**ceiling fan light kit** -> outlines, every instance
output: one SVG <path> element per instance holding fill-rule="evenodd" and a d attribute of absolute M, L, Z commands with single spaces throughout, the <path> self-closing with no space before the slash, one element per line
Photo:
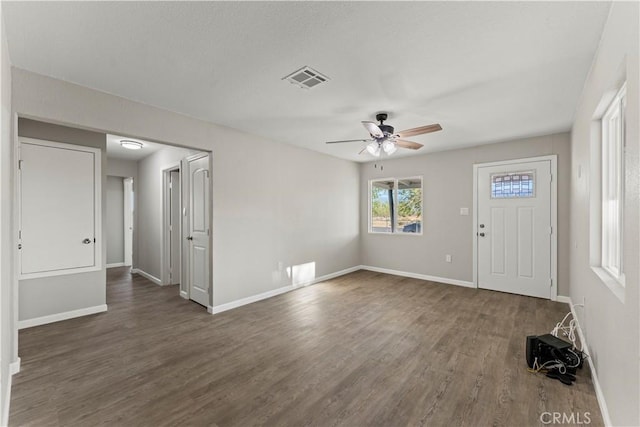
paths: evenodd
<path fill-rule="evenodd" d="M 396 146 L 392 141 L 388 140 L 387 140 L 382 143 L 382 147 L 384 151 L 387 155 L 391 155 L 397 151 L 397 147 Z"/>
<path fill-rule="evenodd" d="M 365 151 L 378 158 L 383 150 L 389 156 L 396 152 L 398 147 L 416 150 L 422 147 L 423 145 L 415 142 L 402 139 L 406 137 L 419 135 L 443 130 L 439 123 L 410 129 L 395 134 L 393 126 L 383 124 L 388 117 L 387 113 L 378 113 L 375 119 L 381 123 L 379 124 L 369 121 L 361 121 L 362 125 L 366 128 L 370 135 L 371 139 L 364 140 L 360 139 L 356 140 L 328 141 L 327 144 L 351 142 L 368 142 L 367 146 L 360 153 Z"/>
<path fill-rule="evenodd" d="M 376 157 L 380 156 L 381 149 L 380 151 L 380 146 L 377 142 L 373 141 L 366 146 L 366 151 L 370 154 Z"/>

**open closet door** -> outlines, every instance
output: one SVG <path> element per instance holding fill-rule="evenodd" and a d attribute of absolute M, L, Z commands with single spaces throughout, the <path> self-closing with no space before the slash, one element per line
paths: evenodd
<path fill-rule="evenodd" d="M 210 239 L 210 162 L 208 153 L 202 153 L 183 159 L 183 169 L 186 182 L 185 202 L 186 214 L 186 251 L 187 257 L 185 277 L 187 281 L 186 285 L 190 299 L 206 307 L 211 304 L 210 291 L 210 266 L 211 262 Z"/>

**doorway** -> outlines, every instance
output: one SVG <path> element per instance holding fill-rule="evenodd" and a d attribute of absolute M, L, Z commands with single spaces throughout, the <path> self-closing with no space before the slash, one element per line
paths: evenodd
<path fill-rule="evenodd" d="M 474 165 L 474 282 L 478 288 L 493 290 L 555 300 L 557 299 L 557 186 L 556 181 L 557 157 L 549 156 Z"/>
<path fill-rule="evenodd" d="M 211 229 L 211 185 L 210 181 L 211 157 L 209 153 L 199 153 L 183 158 L 180 162 L 163 170 L 163 270 L 162 285 L 180 285 L 180 295 L 208 308 L 211 306 Z"/>

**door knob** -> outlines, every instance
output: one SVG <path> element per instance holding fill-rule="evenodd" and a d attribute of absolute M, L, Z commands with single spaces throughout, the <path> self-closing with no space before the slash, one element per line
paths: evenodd
<path fill-rule="evenodd" d="M 85 244 L 89 244 L 91 243 L 91 239 L 90 238 L 87 238 L 83 239 L 82 243 Z"/>
<path fill-rule="evenodd" d="M 480 224 L 479 226 L 480 228 L 484 228 L 486 226 L 484 224 Z"/>
<path fill-rule="evenodd" d="M 483 232 L 479 233 L 480 238 L 481 237 L 484 237 L 486 235 L 484 234 L 486 233 Z"/>
<path fill-rule="evenodd" d="M 192 236 L 188 236 L 187 238 L 186 236 L 186 239 L 191 241 L 192 239 L 193 241 L 193 237 Z"/>

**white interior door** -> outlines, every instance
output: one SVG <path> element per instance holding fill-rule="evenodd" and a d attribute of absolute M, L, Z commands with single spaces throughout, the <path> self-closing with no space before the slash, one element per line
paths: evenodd
<path fill-rule="evenodd" d="M 132 266 L 133 238 L 133 211 L 134 207 L 133 190 L 133 178 L 126 178 L 123 180 L 124 192 L 124 213 L 123 211 L 124 219 L 124 266 Z"/>
<path fill-rule="evenodd" d="M 209 292 L 210 284 L 210 184 L 209 155 L 204 154 L 195 157 L 186 159 L 186 174 L 188 181 L 188 232 L 186 238 L 188 242 L 188 274 L 189 298 L 206 307 L 210 302 Z"/>
<path fill-rule="evenodd" d="M 101 264 L 100 244 L 97 240 L 100 223 L 100 151 L 90 148 L 23 138 L 20 147 L 20 210 L 19 253 L 21 278 L 44 277 L 51 275 L 68 274 L 99 269 Z"/>
<path fill-rule="evenodd" d="M 552 255 L 551 244 L 551 160 L 539 161 L 477 167 L 477 244 L 478 286 L 482 288 L 549 299 L 551 295 L 551 259 Z"/>

